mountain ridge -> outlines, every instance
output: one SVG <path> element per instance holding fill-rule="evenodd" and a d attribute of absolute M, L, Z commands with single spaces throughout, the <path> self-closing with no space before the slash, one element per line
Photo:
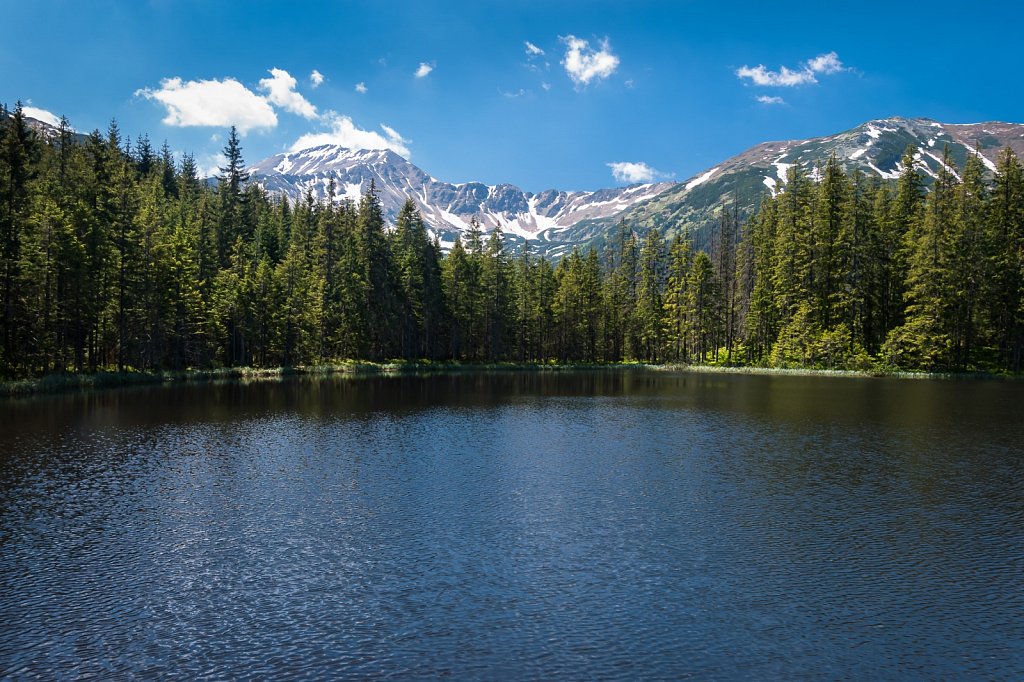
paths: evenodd
<path fill-rule="evenodd" d="M 358 199 L 374 181 L 388 217 L 392 220 L 406 197 L 411 197 L 442 244 L 448 247 L 474 218 L 486 232 L 500 225 L 505 234 L 517 242 L 529 240 L 533 249 L 556 257 L 574 246 L 601 242 L 615 224 L 624 219 L 640 229 L 656 227 L 669 233 L 686 229 L 697 234 L 715 222 L 722 205 L 733 202 L 740 215 L 752 214 L 766 192 L 774 194 L 786 183 L 786 170 L 799 163 L 813 176 L 833 152 L 847 170 L 857 169 L 887 181 L 896 178 L 902 169 L 900 161 L 907 146 L 916 148 L 916 165 L 929 183 L 940 166 L 942 149 L 948 145 L 955 165 L 961 168 L 968 154 L 978 150 L 989 172 L 994 172 L 997 154 L 1007 145 L 1024 158 L 1024 124 L 990 122 L 947 124 L 930 119 L 895 116 L 868 121 L 846 131 L 802 140 L 781 140 L 759 143 L 681 182 L 662 182 L 586 191 L 546 190 L 532 194 L 506 182 L 488 186 L 480 182 L 448 183 L 437 179 L 391 150 L 354 150 L 328 145 L 274 155 L 250 167 L 251 177 L 269 191 L 282 192 L 295 199 L 311 190 L 316 198 L 325 199 L 331 177 L 338 187 L 336 198 Z"/>
<path fill-rule="evenodd" d="M 638 202 L 655 196 L 673 185 L 669 182 L 631 185 L 619 188 L 569 192 L 552 189 L 534 193 L 525 191 L 509 183 L 486 185 L 479 182 L 451 183 L 440 181 L 391 150 L 355 150 L 333 145 L 321 145 L 307 149 L 274 155 L 250 167 L 250 177 L 270 192 L 282 192 L 295 199 L 311 191 L 316 199 L 326 199 L 330 181 L 334 180 L 336 189 L 335 200 L 358 200 L 373 180 L 386 214 L 392 221 L 406 198 L 412 198 L 427 222 L 446 247 L 475 219 L 486 232 L 500 225 L 505 234 L 519 241 L 529 240 L 543 243 L 547 252 L 558 253 L 568 246 L 559 243 L 559 233 L 582 220 L 600 218 L 616 214 Z"/>
<path fill-rule="evenodd" d="M 710 226 L 714 225 L 726 203 L 742 217 L 753 214 L 765 193 L 775 194 L 785 183 L 787 169 L 800 163 L 813 178 L 833 153 L 848 172 L 856 169 L 884 180 L 894 180 L 902 170 L 901 159 L 908 146 L 916 149 L 915 165 L 929 184 L 941 166 L 943 149 L 948 145 L 955 168 L 962 168 L 968 154 L 979 153 L 989 174 L 993 173 L 998 155 L 1005 146 L 1024 159 L 1024 124 L 994 121 L 949 124 L 930 119 L 893 116 L 867 121 L 846 131 L 802 140 L 778 140 L 759 143 L 683 180 L 630 185 L 587 191 L 545 190 L 534 194 L 507 182 L 490 185 L 479 182 L 449 183 L 436 178 L 390 149 L 362 150 L 325 145 L 273 155 L 247 168 L 253 180 L 270 192 L 283 194 L 295 201 L 311 191 L 316 199 L 325 199 L 330 181 L 336 181 L 335 200 L 358 200 L 373 182 L 377 188 L 386 217 L 392 224 L 407 197 L 413 199 L 431 231 L 446 248 L 476 220 L 486 233 L 499 226 L 516 245 L 528 240 L 532 251 L 556 257 L 575 247 L 602 243 L 622 219 L 641 231 L 656 227 L 667 234 L 688 230 L 702 246 Z M 56 127 L 26 116 L 29 125 L 45 139 L 54 140 Z M 86 137 L 77 132 L 74 139 L 82 142 Z"/>

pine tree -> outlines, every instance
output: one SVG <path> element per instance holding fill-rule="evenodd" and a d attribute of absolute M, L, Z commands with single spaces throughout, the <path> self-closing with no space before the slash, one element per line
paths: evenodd
<path fill-rule="evenodd" d="M 274 276 L 278 298 L 275 308 L 278 312 L 277 329 L 278 350 L 281 363 L 285 366 L 307 364 L 320 356 L 322 336 L 317 324 L 322 320 L 320 308 L 323 301 L 323 285 L 322 270 L 317 267 L 318 258 L 314 242 L 315 221 L 314 206 L 311 196 L 295 210 L 291 239 L 284 257 L 275 269 Z"/>
<path fill-rule="evenodd" d="M 636 236 L 624 220 L 620 220 L 613 243 L 609 248 L 606 258 L 607 275 L 604 279 L 604 317 L 603 324 L 605 340 L 606 358 L 611 361 L 619 361 L 634 354 L 635 338 L 635 308 L 638 277 L 638 252 Z"/>
<path fill-rule="evenodd" d="M 636 306 L 636 322 L 640 347 L 639 359 L 651 362 L 658 362 L 661 357 L 664 274 L 664 246 L 657 228 L 652 228 L 648 233 L 640 254 L 639 279 Z"/>
<path fill-rule="evenodd" d="M 759 364 L 766 362 L 773 343 L 778 336 L 780 315 L 775 286 L 776 260 L 777 202 L 769 197 L 764 200 L 748 234 L 751 255 L 753 284 L 748 313 L 744 323 L 744 338 L 752 361 Z"/>
<path fill-rule="evenodd" d="M 663 305 L 664 311 L 662 324 L 664 329 L 667 359 L 678 362 L 686 362 L 690 361 L 689 344 L 692 321 L 692 311 L 690 307 L 689 285 L 693 260 L 693 255 L 688 233 L 676 235 L 669 249 L 666 286 Z"/>
<path fill-rule="evenodd" d="M 943 248 L 946 253 L 944 292 L 949 312 L 948 329 L 952 346 L 952 364 L 964 371 L 971 366 L 978 342 L 981 308 L 981 293 L 988 278 L 988 261 L 985 257 L 984 243 L 987 218 L 988 193 L 984 179 L 984 167 L 979 157 L 980 151 L 968 156 L 963 170 L 961 182 L 955 190 L 955 215 L 944 238 Z"/>
<path fill-rule="evenodd" d="M 813 253 L 812 248 L 811 215 L 813 208 L 813 189 L 800 166 L 788 169 L 786 184 L 778 195 L 772 278 L 772 286 L 778 295 L 778 308 L 780 315 L 780 324 L 786 324 L 802 304 L 810 301 Z"/>
<path fill-rule="evenodd" d="M 924 218 L 917 227 L 908 232 L 913 241 L 907 280 L 906 322 L 889 334 L 882 351 L 888 363 L 899 368 L 936 370 L 948 367 L 953 360 L 950 333 L 952 298 L 948 285 L 949 249 L 949 234 L 956 216 L 956 194 L 957 180 L 947 146 L 932 190 L 927 199 Z"/>
<path fill-rule="evenodd" d="M 422 218 L 411 199 L 407 199 L 398 215 L 392 250 L 394 254 L 401 294 L 401 321 L 399 327 L 400 340 L 399 345 L 401 357 L 408 358 L 425 356 L 422 341 L 427 314 L 426 285 L 428 251 L 429 247 Z"/>
<path fill-rule="evenodd" d="M 811 303 L 816 323 L 823 329 L 830 329 L 842 320 L 845 294 L 844 288 L 848 283 L 853 235 L 851 225 L 853 219 L 852 192 L 849 182 L 834 152 L 826 163 L 818 188 L 817 213 L 813 224 L 816 231 L 810 235 L 813 249 L 810 260 Z"/>
<path fill-rule="evenodd" d="M 442 273 L 445 299 L 447 303 L 449 320 L 449 356 L 454 359 L 467 359 L 467 337 L 473 316 L 472 305 L 473 285 L 471 267 L 467 254 L 462 245 L 461 239 L 457 237 L 450 252 L 443 262 Z"/>
<path fill-rule="evenodd" d="M 487 242 L 486 250 L 482 257 L 479 277 L 480 291 L 481 316 L 483 323 L 483 357 L 490 361 L 500 360 L 505 356 L 506 336 L 509 325 L 509 280 L 508 263 L 504 248 L 504 242 L 500 227 L 494 227 Z"/>
<path fill-rule="evenodd" d="M 0 269 L 0 368 L 0 374 L 15 377 L 19 370 L 19 350 L 28 340 L 23 335 L 26 317 L 29 313 L 23 306 L 23 293 L 21 289 L 22 244 L 25 238 L 25 223 L 31 202 L 32 186 L 35 175 L 35 163 L 38 152 L 36 136 L 26 125 L 20 101 L 10 117 L 1 111 L 0 121 Z"/>
<path fill-rule="evenodd" d="M 722 304 L 722 326 L 723 338 L 715 343 L 716 353 L 719 346 L 724 346 L 726 353 L 726 362 L 731 364 L 734 342 L 737 334 L 738 320 L 737 310 L 738 300 L 737 263 L 737 251 L 739 232 L 738 217 L 724 205 L 720 208 L 717 230 L 712 243 L 712 258 L 714 262 L 716 277 L 721 284 Z"/>
<path fill-rule="evenodd" d="M 394 353 L 397 345 L 396 331 L 398 312 L 396 273 L 384 231 L 385 225 L 383 211 L 373 180 L 359 203 L 356 233 L 356 245 L 363 289 L 363 302 L 366 313 L 369 346 L 367 350 L 369 359 L 382 360 Z"/>
<path fill-rule="evenodd" d="M 220 267 L 228 267 L 232 249 L 237 239 L 247 240 L 250 232 L 244 222 L 244 198 L 243 187 L 248 178 L 243 159 L 237 129 L 232 125 L 224 151 L 225 165 L 219 169 L 218 183 L 219 209 L 219 222 L 217 232 L 217 247 Z"/>
<path fill-rule="evenodd" d="M 905 319 L 906 290 L 911 257 L 924 214 L 925 191 L 924 182 L 914 147 L 909 145 L 901 160 L 901 173 L 897 181 L 895 194 L 886 220 L 882 223 L 881 236 L 883 247 L 883 271 L 886 275 L 883 288 L 882 303 L 882 328 L 887 332 L 901 324 Z"/>
<path fill-rule="evenodd" d="M 710 355 L 717 353 L 716 341 L 721 336 L 722 309 L 721 286 L 715 274 L 712 260 L 705 251 L 699 251 L 695 257 L 691 268 L 689 282 L 687 287 L 688 299 L 686 306 L 691 312 L 692 320 L 689 345 L 692 350 L 693 358 L 700 363 L 707 361 Z"/>
<path fill-rule="evenodd" d="M 985 290 L 988 312 L 1001 367 L 1020 373 L 1024 356 L 1024 168 L 1010 148 L 1006 148 L 999 156 L 988 216 L 986 232 L 986 247 L 990 277 Z"/>

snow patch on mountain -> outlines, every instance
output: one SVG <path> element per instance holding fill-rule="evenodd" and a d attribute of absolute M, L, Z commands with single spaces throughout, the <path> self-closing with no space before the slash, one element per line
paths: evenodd
<path fill-rule="evenodd" d="M 453 184 L 439 181 L 391 150 L 353 150 L 333 145 L 322 145 L 303 150 L 278 154 L 260 162 L 248 170 L 252 178 L 270 192 L 283 193 L 295 200 L 311 193 L 318 200 L 328 199 L 332 180 L 334 184 L 333 202 L 358 201 L 373 183 L 388 219 L 393 222 L 407 197 L 414 201 L 434 235 L 439 238 L 443 246 L 450 246 L 474 218 L 486 232 L 500 227 L 503 232 L 520 240 L 559 241 L 565 231 L 584 221 L 613 217 L 675 185 L 669 182 L 640 184 L 619 188 L 572 192 L 548 190 L 534 194 L 509 184 L 487 185 L 477 182 Z"/>
<path fill-rule="evenodd" d="M 696 178 L 690 181 L 686 185 L 686 189 L 691 190 L 707 181 L 718 171 L 718 167 L 715 167 Z"/>

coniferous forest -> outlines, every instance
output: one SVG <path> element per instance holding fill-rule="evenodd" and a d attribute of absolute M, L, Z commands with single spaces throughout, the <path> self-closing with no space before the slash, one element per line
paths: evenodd
<path fill-rule="evenodd" d="M 1002 153 L 992 175 L 975 155 L 959 170 L 948 157 L 929 188 L 909 151 L 895 183 L 844 171 L 835 157 L 813 175 L 796 166 L 776 197 L 766 195 L 756 216 L 742 220 L 724 205 L 706 250 L 696 250 L 685 233 L 668 240 L 656 229 L 639 234 L 622 222 L 602 249 L 574 250 L 556 262 L 506 246 L 498 229 L 485 235 L 476 224 L 445 255 L 410 200 L 389 229 L 372 186 L 359 202 L 287 200 L 248 182 L 238 138 L 233 129 L 225 149 L 227 161 L 214 185 L 202 180 L 191 156 L 177 162 L 166 145 L 157 151 L 145 137 L 126 140 L 115 125 L 79 140 L 64 120 L 56 135 L 46 140 L 28 127 L 19 108 L 0 112 L 0 377 L 9 379 L 64 372 L 316 365 L 355 359 L 380 361 L 394 359 L 592 363 L 624 361 L 886 370 L 1021 372 L 1024 325 L 1024 169 L 1009 148 Z"/>

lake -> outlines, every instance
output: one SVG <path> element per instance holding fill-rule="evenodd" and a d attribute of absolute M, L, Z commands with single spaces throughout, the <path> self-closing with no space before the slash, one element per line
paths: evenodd
<path fill-rule="evenodd" d="M 627 371 L 468 373 L 421 377 L 328 378 L 129 389 L 0 401 L 0 677 L 64 677 L 510 679 L 1022 679 L 1024 669 L 1024 383 L 701 374 Z"/>

